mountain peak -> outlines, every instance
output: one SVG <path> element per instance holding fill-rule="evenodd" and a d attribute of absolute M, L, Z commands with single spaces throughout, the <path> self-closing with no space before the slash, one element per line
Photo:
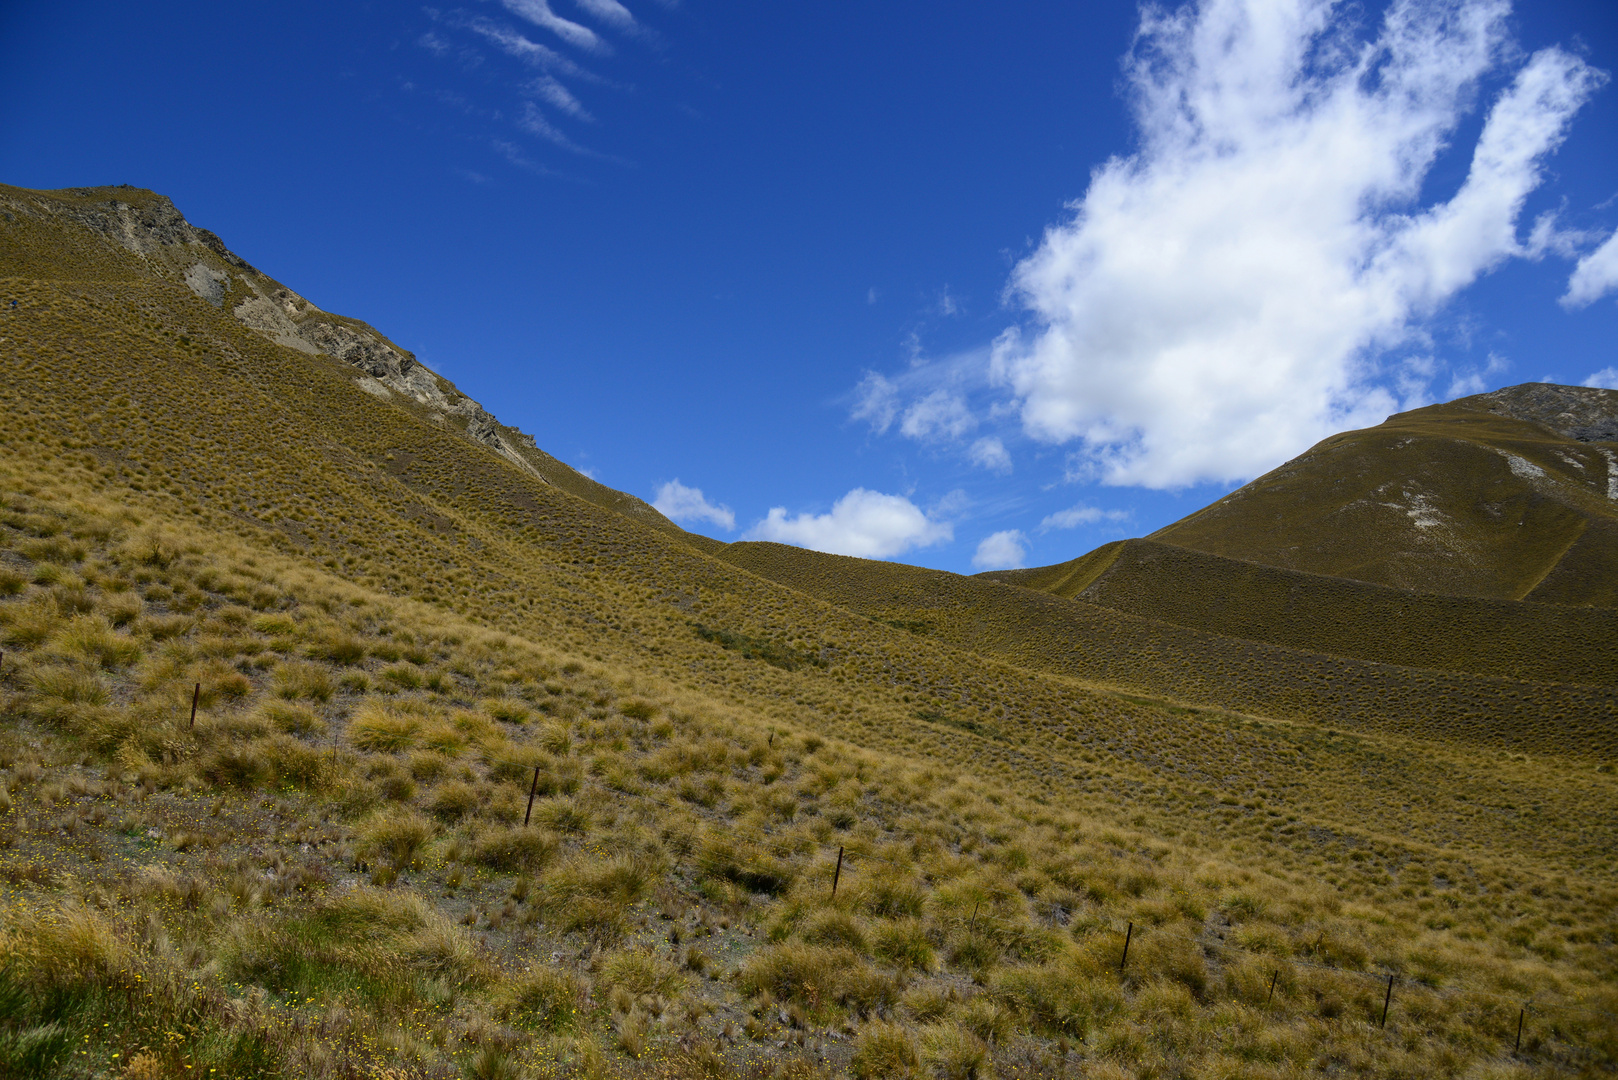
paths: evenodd
<path fill-rule="evenodd" d="M 1618 441 L 1618 391 L 1599 388 L 1530 382 L 1459 400 L 1455 404 L 1541 425 L 1563 437 L 1581 442 Z"/>

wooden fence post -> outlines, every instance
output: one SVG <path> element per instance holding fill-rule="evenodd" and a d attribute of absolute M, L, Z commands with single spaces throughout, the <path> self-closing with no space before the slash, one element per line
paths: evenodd
<path fill-rule="evenodd" d="M 1519 1023 L 1517 1027 L 1516 1038 L 1513 1053 L 1520 1051 L 1521 1040 L 1526 1009 L 1525 1006 L 1520 1010 L 1519 1017 Z"/>
<path fill-rule="evenodd" d="M 527 827 L 531 818 L 532 809 L 537 791 L 537 785 L 540 773 L 540 766 L 536 765 L 527 804 L 524 821 L 524 827 Z"/>
<path fill-rule="evenodd" d="M 1379 1027 L 1385 1028 L 1389 1007 L 1391 1003 L 1391 997 L 1395 976 L 1390 974 L 1388 978 L 1388 985 L 1385 997 L 1384 1007 L 1382 1011 Z"/>
<path fill-rule="evenodd" d="M 196 683 L 191 706 L 189 728 L 194 728 L 195 721 L 200 697 L 200 683 Z"/>
<path fill-rule="evenodd" d="M 1124 970 L 1132 937 L 1133 926 L 1132 921 L 1127 925 L 1126 938 L 1120 962 L 1119 969 L 1120 973 Z"/>
<path fill-rule="evenodd" d="M 1277 968 L 1272 974 L 1272 979 L 1269 988 L 1266 1004 L 1267 1008 L 1272 1003 L 1274 991 L 1278 977 L 1279 971 Z"/>
<path fill-rule="evenodd" d="M 834 899 L 837 892 L 841 868 L 844 856 L 844 848 L 840 845 L 831 894 Z"/>

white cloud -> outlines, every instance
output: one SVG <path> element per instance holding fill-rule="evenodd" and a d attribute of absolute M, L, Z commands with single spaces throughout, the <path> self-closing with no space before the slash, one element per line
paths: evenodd
<path fill-rule="evenodd" d="M 552 11 L 547 0 L 501 0 L 508 11 L 554 33 L 565 41 L 577 47 L 596 52 L 605 51 L 606 46 L 596 33 L 583 25 L 557 16 Z"/>
<path fill-rule="evenodd" d="M 867 420 L 877 434 L 885 433 L 898 414 L 898 388 L 892 381 L 875 372 L 868 372 L 855 390 L 856 400 L 850 415 L 853 420 Z"/>
<path fill-rule="evenodd" d="M 1618 231 L 1614 231 L 1601 245 L 1581 259 L 1570 277 L 1567 293 L 1561 298 L 1562 305 L 1569 309 L 1587 306 L 1611 291 L 1618 290 Z"/>
<path fill-rule="evenodd" d="M 1414 335 L 1422 319 L 1505 258 L 1532 254 L 1516 238 L 1523 201 L 1540 183 L 1543 158 L 1559 145 L 1573 116 L 1605 76 L 1555 47 L 1533 54 L 1489 107 L 1463 184 L 1446 202 L 1420 203 L 1422 184 L 1470 106 L 1481 77 L 1500 71 L 1510 50 L 1507 0 L 1394 0 L 1373 42 L 1352 41 L 1329 0 L 1205 0 L 1174 12 L 1147 6 L 1127 67 L 1141 149 L 1096 168 L 1069 221 L 1048 231 L 1038 249 L 1015 268 L 1011 291 L 1035 317 L 1033 334 L 1010 331 L 996 342 L 993 376 L 1016 396 L 1024 431 L 1047 443 L 1079 442 L 1077 474 L 1157 488 L 1250 478 L 1343 426 L 1373 424 L 1400 406 L 1397 395 L 1377 382 L 1379 352 Z"/>
<path fill-rule="evenodd" d="M 1017 529 L 995 532 L 980 542 L 972 560 L 972 565 L 980 571 L 1022 568 L 1026 554 L 1026 537 Z"/>
<path fill-rule="evenodd" d="M 1121 522 L 1129 519 L 1132 514 L 1128 510 L 1106 510 L 1081 503 L 1070 508 L 1047 516 L 1039 523 L 1042 532 L 1054 529 L 1069 529 L 1102 522 Z"/>
<path fill-rule="evenodd" d="M 1000 474 L 1009 474 L 1013 468 L 1012 458 L 999 437 L 987 436 L 974 441 L 969 451 L 969 457 L 974 464 Z"/>
<path fill-rule="evenodd" d="M 962 396 L 951 390 L 939 389 L 916 401 L 905 410 L 900 425 L 901 434 L 920 440 L 958 438 L 975 427 L 977 422 L 969 410 Z"/>
<path fill-rule="evenodd" d="M 504 52 L 532 66 L 547 70 L 559 71 L 570 76 L 595 79 L 573 61 L 554 49 L 537 43 L 510 29 L 480 17 L 475 17 L 461 21 L 450 21 L 450 25 L 463 26 L 482 36 Z"/>
<path fill-rule="evenodd" d="M 745 534 L 743 539 L 773 541 L 825 552 L 875 559 L 888 558 L 917 547 L 926 547 L 953 540 L 953 529 L 949 523 L 932 519 L 906 497 L 856 488 L 837 501 L 826 515 L 801 514 L 790 518 L 785 507 L 772 508 L 766 517 Z"/>
<path fill-rule="evenodd" d="M 529 84 L 528 89 L 557 109 L 581 120 L 590 121 L 594 119 L 571 92 L 553 77 L 549 75 L 542 75 Z"/>
<path fill-rule="evenodd" d="M 1589 387 L 1618 390 L 1618 367 L 1609 367 L 1593 374 L 1584 381 L 1582 385 Z"/>
<path fill-rule="evenodd" d="M 727 505 L 710 503 L 699 488 L 686 487 L 677 478 L 660 486 L 652 504 L 655 509 L 666 517 L 677 522 L 694 521 L 707 521 L 728 531 L 735 528 L 735 515 Z"/>
<path fill-rule="evenodd" d="M 568 136 L 553 125 L 549 121 L 532 101 L 524 102 L 523 114 L 517 120 L 518 126 L 529 133 L 545 139 L 564 149 L 583 155 L 591 155 L 592 152 L 572 141 Z"/>
<path fill-rule="evenodd" d="M 624 30 L 637 28 L 637 23 L 631 12 L 617 0 L 576 0 L 578 6 L 602 21 Z"/>

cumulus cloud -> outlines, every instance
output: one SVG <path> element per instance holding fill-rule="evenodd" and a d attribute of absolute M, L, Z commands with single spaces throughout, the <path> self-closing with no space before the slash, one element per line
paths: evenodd
<path fill-rule="evenodd" d="M 677 478 L 660 486 L 652 505 L 660 513 L 671 520 L 678 522 L 707 521 L 727 531 L 733 530 L 735 526 L 735 515 L 729 506 L 708 502 L 701 489 L 684 486 Z"/>
<path fill-rule="evenodd" d="M 1014 269 L 1009 293 L 1033 316 L 1030 332 L 1009 331 L 996 342 L 992 375 L 1013 394 L 1026 434 L 1050 444 L 1078 443 L 1078 475 L 1157 488 L 1250 478 L 1341 427 L 1378 422 L 1401 405 L 1378 371 L 1381 351 L 1416 334 L 1422 319 L 1504 259 L 1534 254 L 1516 237 L 1524 199 L 1540 184 L 1543 159 L 1559 145 L 1573 116 L 1606 76 L 1559 48 L 1543 49 L 1511 72 L 1506 0 L 1394 0 L 1371 41 L 1354 41 L 1331 0 L 1204 0 L 1173 12 L 1148 6 L 1125 70 L 1140 136 L 1138 151 L 1099 166 L 1068 221 L 1047 231 L 1039 247 Z M 1421 186 L 1477 96 L 1480 79 L 1503 72 L 1513 78 L 1489 103 L 1465 180 L 1447 200 L 1423 202 Z M 1605 279 L 1596 262 L 1570 293 L 1583 297 Z"/>
<path fill-rule="evenodd" d="M 1021 531 L 1013 529 L 993 533 L 980 542 L 972 559 L 972 565 L 979 570 L 1015 569 L 1023 566 L 1026 555 L 1026 538 Z"/>
<path fill-rule="evenodd" d="M 1608 367 L 1593 374 L 1584 381 L 1582 385 L 1589 387 L 1618 390 L 1618 367 Z"/>
<path fill-rule="evenodd" d="M 1069 529 L 1104 522 L 1121 522 L 1129 519 L 1131 515 L 1127 510 L 1106 510 L 1082 503 L 1047 516 L 1040 522 L 1040 530 L 1044 532 L 1053 529 Z"/>
<path fill-rule="evenodd" d="M 1009 474 L 1013 468 L 1012 459 L 1003 442 L 999 437 L 987 436 L 974 441 L 969 451 L 969 458 L 974 464 L 1000 474 Z"/>
<path fill-rule="evenodd" d="M 595 32 L 580 24 L 556 15 L 551 9 L 547 0 L 502 0 L 504 7 L 513 14 L 554 33 L 563 40 L 576 47 L 595 52 L 606 51 L 606 45 Z"/>
<path fill-rule="evenodd" d="M 774 541 L 825 552 L 873 559 L 890 558 L 911 549 L 952 541 L 952 524 L 930 517 L 906 497 L 856 488 L 837 501 L 828 513 L 790 515 L 785 507 L 776 507 L 743 536 L 746 540 Z"/>
<path fill-rule="evenodd" d="M 1618 289 L 1618 232 L 1614 232 L 1606 241 L 1581 259 L 1570 277 L 1567 292 L 1561 299 L 1563 306 L 1570 309 L 1586 306 L 1610 292 Z"/>

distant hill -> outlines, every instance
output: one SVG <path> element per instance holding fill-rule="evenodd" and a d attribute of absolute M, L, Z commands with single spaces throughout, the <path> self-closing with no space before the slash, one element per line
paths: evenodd
<path fill-rule="evenodd" d="M 1377 427 L 1338 434 L 1228 496 L 1150 535 L 1149 540 L 1239 561 L 1427 593 L 1570 605 L 1618 606 L 1618 391 L 1531 383 L 1395 415 Z M 1047 571 L 1012 571 L 1001 580 L 1055 580 Z M 1078 578 L 1060 588 L 1075 596 Z"/>

